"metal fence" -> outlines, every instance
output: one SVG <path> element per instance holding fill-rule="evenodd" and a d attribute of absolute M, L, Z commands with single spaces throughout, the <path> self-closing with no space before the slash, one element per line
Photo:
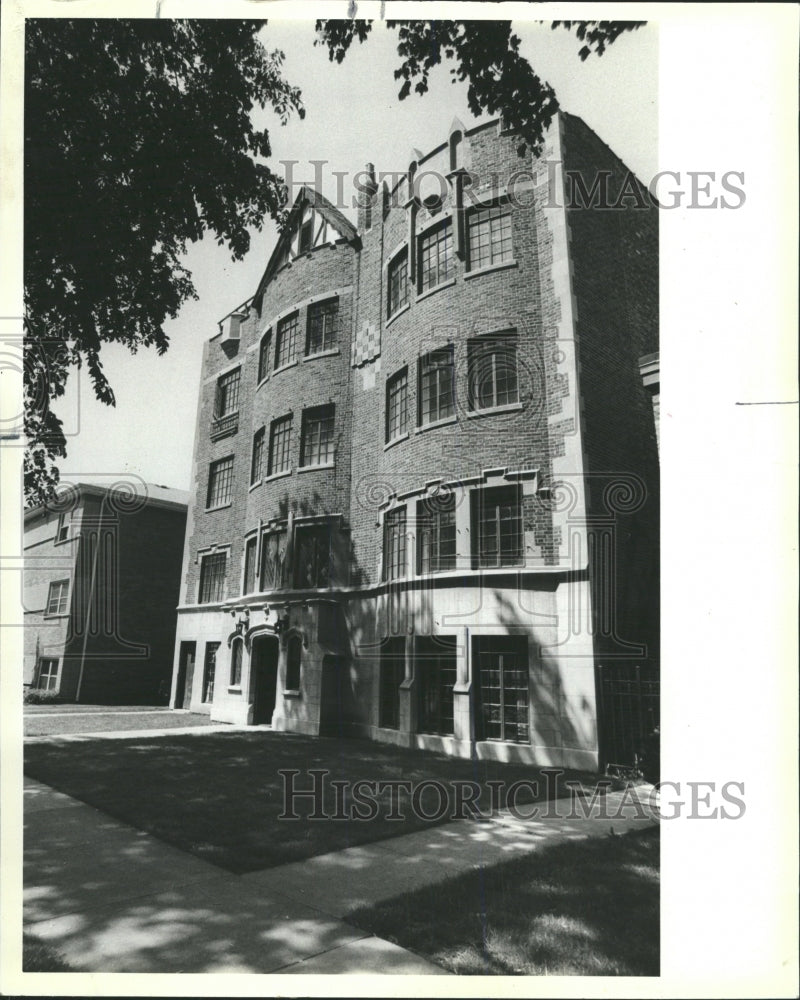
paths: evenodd
<path fill-rule="evenodd" d="M 609 773 L 639 770 L 646 756 L 651 770 L 658 767 L 657 754 L 658 741 L 651 736 L 660 725 L 660 677 L 652 670 L 629 664 L 598 665 L 598 684 L 601 768 Z"/>

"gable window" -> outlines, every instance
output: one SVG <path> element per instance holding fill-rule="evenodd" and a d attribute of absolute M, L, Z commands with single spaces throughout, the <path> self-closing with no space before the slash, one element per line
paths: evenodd
<path fill-rule="evenodd" d="M 69 584 L 69 580 L 54 581 L 50 583 L 47 603 L 46 614 L 51 615 L 59 615 L 67 613 Z"/>
<path fill-rule="evenodd" d="M 289 364 L 296 360 L 298 327 L 298 314 L 297 313 L 285 318 L 279 322 L 277 330 L 274 369 L 276 370 Z"/>
<path fill-rule="evenodd" d="M 57 689 L 59 660 L 55 658 L 41 658 L 39 661 L 39 668 L 37 684 L 37 688 L 41 690 L 53 690 Z"/>
<path fill-rule="evenodd" d="M 434 351 L 420 359 L 419 368 L 419 424 L 422 425 L 444 419 L 454 414 L 454 350 L 452 344 L 447 347 Z"/>
<path fill-rule="evenodd" d="M 271 329 L 262 336 L 259 349 L 258 374 L 257 382 L 260 383 L 269 375 L 269 360 L 271 345 Z"/>
<path fill-rule="evenodd" d="M 523 636 L 479 636 L 474 639 L 474 668 L 477 681 L 478 708 L 477 717 L 478 739 L 495 740 L 518 743 L 529 743 L 529 693 L 527 639 Z"/>
<path fill-rule="evenodd" d="M 262 538 L 261 561 L 259 575 L 261 591 L 270 591 L 279 589 L 283 582 L 283 570 L 287 541 L 287 532 L 284 530 L 266 531 Z"/>
<path fill-rule="evenodd" d="M 472 411 L 516 403 L 519 399 L 517 364 L 517 341 L 512 337 L 501 338 L 493 336 L 471 340 L 468 345 L 469 407 Z"/>
<path fill-rule="evenodd" d="M 55 544 L 59 544 L 68 540 L 70 535 L 72 512 L 63 512 L 59 515 L 55 538 Z"/>
<path fill-rule="evenodd" d="M 290 448 L 292 420 L 292 414 L 273 420 L 270 427 L 270 436 L 268 466 L 268 475 L 272 476 L 282 472 L 289 471 L 291 466 L 291 452 Z"/>
<path fill-rule="evenodd" d="M 299 236 L 298 253 L 301 254 L 310 251 L 313 245 L 313 238 L 314 218 L 313 213 L 310 218 L 303 222 L 299 231 Z"/>
<path fill-rule="evenodd" d="M 215 407 L 215 416 L 218 419 L 238 412 L 240 380 L 241 369 L 238 368 L 218 378 Z"/>
<path fill-rule="evenodd" d="M 211 509 L 230 503 L 232 496 L 233 474 L 233 456 L 226 457 L 210 464 L 206 508 Z"/>
<path fill-rule="evenodd" d="M 299 691 L 302 659 L 302 640 L 300 636 L 295 634 L 290 636 L 287 643 L 286 668 L 286 690 Z"/>
<path fill-rule="evenodd" d="M 408 303 L 408 253 L 405 249 L 389 263 L 388 272 L 387 318 L 392 317 L 397 311 Z"/>
<path fill-rule="evenodd" d="M 473 568 L 486 568 L 521 565 L 523 555 L 523 536 L 520 488 L 517 484 L 474 490 L 471 496 L 473 563 Z"/>
<path fill-rule="evenodd" d="M 417 505 L 417 546 L 418 572 L 422 574 L 454 569 L 456 562 L 456 542 L 455 497 L 453 492 L 426 500 L 419 501 Z"/>
<path fill-rule="evenodd" d="M 469 240 L 469 269 L 474 270 L 506 262 L 513 261 L 513 249 L 511 216 L 508 204 L 474 211 L 470 214 L 468 222 Z"/>
<path fill-rule="evenodd" d="M 240 638 L 233 641 L 231 653 L 230 686 L 237 687 L 241 685 L 243 651 L 243 642 Z"/>
<path fill-rule="evenodd" d="M 310 466 L 331 464 L 334 460 L 334 424 L 335 406 L 331 404 L 303 411 L 301 442 L 301 465 L 305 467 Z"/>
<path fill-rule="evenodd" d="M 436 228 L 433 232 L 423 235 L 420 239 L 420 293 L 429 290 L 449 279 L 454 274 L 454 268 L 452 244 L 452 227 L 448 219 L 445 224 Z"/>
<path fill-rule="evenodd" d="M 323 588 L 331 586 L 331 564 L 332 550 L 331 541 L 332 529 L 328 524 L 297 527 L 295 534 L 295 553 L 294 557 L 295 577 L 295 585 L 299 588 Z"/>
<path fill-rule="evenodd" d="M 384 519 L 383 573 L 385 580 L 400 579 L 406 577 L 406 548 L 407 544 L 406 531 L 406 509 L 403 505 L 387 513 Z"/>
<path fill-rule="evenodd" d="M 313 304 L 308 311 L 308 325 L 306 351 L 307 356 L 331 350 L 337 346 L 339 327 L 339 303 L 337 298 L 326 302 Z"/>
<path fill-rule="evenodd" d="M 408 370 L 404 368 L 387 381 L 386 394 L 386 441 L 389 442 L 405 434 L 408 428 L 407 413 Z"/>
<path fill-rule="evenodd" d="M 227 552 L 217 552 L 202 557 L 201 562 L 199 589 L 199 604 L 222 601 L 226 574 L 227 558 Z"/>
<path fill-rule="evenodd" d="M 243 593 L 247 594 L 251 593 L 255 590 L 256 578 L 257 537 L 254 536 L 247 539 L 245 545 L 244 577 L 243 586 Z"/>
<path fill-rule="evenodd" d="M 383 728 L 399 729 L 400 687 L 405 675 L 405 639 L 400 636 L 386 639 L 381 646 L 379 689 L 379 726 Z"/>
<path fill-rule="evenodd" d="M 206 643 L 205 651 L 204 672 L 203 677 L 202 700 L 203 703 L 211 703 L 213 699 L 216 663 L 217 654 L 220 646 L 219 642 Z"/>
<path fill-rule="evenodd" d="M 261 427 L 254 435 L 253 440 L 251 464 L 251 485 L 257 483 L 262 477 L 263 456 L 265 436 L 265 428 Z"/>

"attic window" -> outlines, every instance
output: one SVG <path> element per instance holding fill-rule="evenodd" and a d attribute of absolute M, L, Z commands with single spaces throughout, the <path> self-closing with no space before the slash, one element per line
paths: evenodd
<path fill-rule="evenodd" d="M 313 243 L 313 236 L 314 216 L 312 215 L 308 220 L 303 223 L 300 229 L 299 242 L 299 247 L 298 252 L 302 254 L 311 250 Z"/>

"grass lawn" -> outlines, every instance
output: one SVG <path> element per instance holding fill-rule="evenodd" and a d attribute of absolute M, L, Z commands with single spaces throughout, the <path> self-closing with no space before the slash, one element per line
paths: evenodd
<path fill-rule="evenodd" d="M 412 815 L 407 794 L 401 792 L 395 804 L 390 788 L 370 796 L 378 808 L 371 822 L 352 818 L 351 799 L 346 797 L 337 820 L 333 787 L 328 783 L 322 810 L 327 818 L 310 818 L 314 803 L 306 798 L 295 802 L 298 819 L 279 818 L 284 809 L 284 781 L 280 769 L 297 769 L 296 789 L 311 789 L 310 768 L 330 771 L 327 781 L 411 781 L 416 785 L 424 779 L 475 781 L 482 787 L 485 812 L 489 811 L 488 781 L 540 780 L 540 798 L 546 784 L 535 767 L 451 758 L 443 755 L 387 746 L 368 741 L 312 737 L 285 733 L 235 732 L 57 743 L 30 743 L 25 746 L 25 773 L 108 813 L 114 817 L 235 873 L 249 872 L 418 830 L 432 822 Z M 598 775 L 566 771 L 558 781 L 581 780 L 586 788 L 598 783 Z M 429 788 L 419 801 L 425 813 L 434 814 L 440 798 Z"/>
<path fill-rule="evenodd" d="M 448 881 L 348 915 L 348 922 L 407 948 L 459 975 L 596 975 L 659 976 L 659 828 L 653 826 L 644 831 L 559 845 L 488 869 L 467 873 Z"/>
<path fill-rule="evenodd" d="M 70 972 L 74 970 L 53 947 L 24 932 L 23 941 L 22 972 Z"/>
<path fill-rule="evenodd" d="M 151 729 L 175 729 L 211 725 L 208 715 L 181 713 L 172 713 L 167 710 L 120 710 L 107 709 L 103 712 L 96 711 L 88 714 L 62 714 L 54 712 L 26 712 L 24 718 L 24 733 L 25 737 L 92 733 L 97 732 L 120 732 Z"/>

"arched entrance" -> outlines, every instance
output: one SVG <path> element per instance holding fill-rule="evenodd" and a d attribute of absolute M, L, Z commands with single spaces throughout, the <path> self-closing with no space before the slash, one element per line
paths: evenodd
<path fill-rule="evenodd" d="M 275 707 L 279 649 L 278 637 L 260 634 L 252 639 L 251 664 L 253 711 L 253 724 L 271 724 Z"/>

